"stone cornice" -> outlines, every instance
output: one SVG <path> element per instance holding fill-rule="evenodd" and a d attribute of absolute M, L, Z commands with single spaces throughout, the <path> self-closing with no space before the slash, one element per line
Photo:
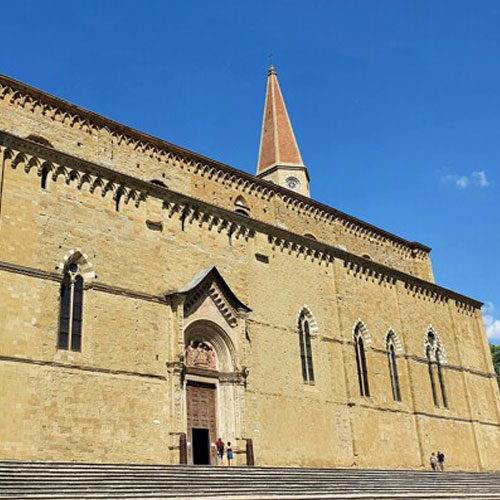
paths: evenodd
<path fill-rule="evenodd" d="M 163 294 L 157 296 L 105 284 L 94 282 L 89 288 L 101 292 L 125 296 L 131 298 L 148 301 L 155 302 L 162 305 L 170 304 Z M 0 271 L 5 271 L 50 281 L 60 282 L 62 278 L 62 274 L 55 272 L 51 272 L 10 263 L 6 262 L 0 261 Z M 446 363 L 443 368 L 462 372 L 466 372 L 478 376 L 489 378 L 496 378 L 496 374 L 475 369 Z M 342 345 L 354 345 L 353 341 L 340 338 L 321 336 L 320 342 L 335 343 Z M 424 364 L 429 363 L 425 357 L 404 353 L 396 356 L 402 358 Z M 371 350 L 380 354 L 386 355 L 387 351 L 383 349 L 371 346 Z M 253 323 L 259 325 L 267 325 L 256 320 L 248 319 L 249 323 Z M 282 328 L 281 331 L 287 331 L 287 328 Z M 295 328 L 292 333 L 295 335 Z M 318 335 L 312 335 L 313 338 Z"/>
<path fill-rule="evenodd" d="M 85 283 L 85 290 L 91 289 L 99 292 L 122 296 L 145 301 L 153 302 L 164 305 L 168 305 L 170 301 L 163 295 L 153 295 L 138 291 L 124 288 L 94 281 L 91 284 Z M 52 281 L 59 283 L 61 282 L 63 275 L 61 272 L 51 272 L 4 261 L 0 261 L 0 271 L 3 271 L 26 276 L 38 279 Z"/>
<path fill-rule="evenodd" d="M 263 191 L 279 195 L 287 205 L 291 205 L 308 211 L 314 214 L 321 214 L 327 219 L 339 219 L 348 227 L 358 227 L 381 238 L 386 238 L 398 245 L 422 255 L 429 253 L 431 249 L 427 246 L 417 242 L 410 241 L 314 200 L 262 179 L 168 142 L 126 126 L 80 107 L 4 75 L 0 75 L 0 99 L 7 99 L 12 103 L 17 103 L 32 110 L 39 107 L 44 115 L 56 119 L 57 114 L 60 121 L 67 122 L 72 126 L 76 123 L 82 128 L 88 131 L 106 129 L 119 140 L 136 143 L 137 148 L 157 156 L 172 155 L 198 166 L 202 171 L 215 169 L 235 178 L 240 182 L 254 185 Z"/>
<path fill-rule="evenodd" d="M 86 365 L 81 365 L 73 363 L 61 362 L 46 360 L 41 360 L 2 355 L 0 358 L 0 362 L 8 362 L 29 364 L 54 368 L 61 368 L 67 370 L 71 370 L 102 374 L 123 376 L 127 376 L 145 378 L 149 378 L 163 381 L 167 380 L 165 376 L 157 374 L 132 371 L 126 370 L 102 368 L 102 367 Z"/>
<path fill-rule="evenodd" d="M 87 181 L 94 187 L 98 182 L 101 187 L 103 197 L 108 192 L 118 193 L 122 192 L 127 200 L 134 200 L 137 206 L 151 196 L 163 200 L 163 207 L 171 218 L 176 214 L 192 223 L 196 222 L 201 226 L 206 225 L 209 229 L 216 228 L 219 232 L 223 230 L 237 238 L 241 237 L 246 238 L 253 237 L 256 231 L 267 234 L 270 245 L 328 263 L 335 258 L 342 259 L 349 270 L 356 273 L 367 273 L 375 279 L 400 280 L 413 293 L 440 299 L 454 299 L 460 307 L 467 309 L 477 309 L 483 306 L 481 302 L 424 280 L 346 251 L 258 220 L 250 218 L 209 203 L 133 177 L 101 165 L 90 162 L 16 136 L 6 132 L 0 132 L 0 148 L 4 150 L 1 154 L 9 154 L 8 150 L 12 150 L 10 161 L 15 167 L 16 158 L 21 157 L 26 169 L 35 168 L 41 169 L 46 164 L 52 169 L 54 178 L 62 174 L 68 184 L 75 183 L 79 189 Z"/>

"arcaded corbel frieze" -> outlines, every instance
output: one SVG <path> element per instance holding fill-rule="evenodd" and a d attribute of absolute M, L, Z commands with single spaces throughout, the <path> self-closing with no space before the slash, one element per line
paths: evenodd
<path fill-rule="evenodd" d="M 209 231 L 211 231 L 213 228 L 218 226 L 219 223 L 220 225 L 221 220 L 219 216 L 213 215 L 210 220 L 208 226 Z"/>
<path fill-rule="evenodd" d="M 202 212 L 198 220 L 198 227 L 202 229 L 205 224 L 210 226 L 210 222 L 213 217 L 212 216 L 212 215 L 206 212 Z"/>
<path fill-rule="evenodd" d="M 112 193 L 113 198 L 114 198 L 113 194 L 117 191 L 115 183 L 112 181 L 107 181 L 104 186 L 101 192 L 102 197 L 106 197 L 107 193 L 110 192 Z"/>
<path fill-rule="evenodd" d="M 132 200 L 134 200 L 134 205 L 136 204 L 140 197 L 139 193 L 136 191 L 132 189 L 126 188 L 125 191 L 124 198 L 125 204 L 127 204 Z"/>
<path fill-rule="evenodd" d="M 170 219 L 176 215 L 177 213 L 179 220 L 181 217 L 184 209 L 184 205 L 175 202 L 171 202 L 167 199 L 163 201 L 163 209 L 167 211 L 167 217 Z"/>
<path fill-rule="evenodd" d="M 85 184 L 89 184 L 89 191 L 92 195 L 99 190 L 103 198 L 110 192 L 115 199 L 118 190 L 125 185 L 119 173 L 115 172 L 108 172 L 109 175 L 103 175 L 102 167 L 83 161 L 73 158 L 67 162 L 56 161 L 57 152 L 50 150 L 47 155 L 38 154 L 45 152 L 46 147 L 38 145 L 29 141 L 25 141 L 30 145 L 33 152 L 23 152 L 9 146 L 8 150 L 12 152 L 12 157 L 11 168 L 15 169 L 21 165 L 28 174 L 35 167 L 39 176 L 45 167 L 49 172 L 51 180 L 56 183 L 60 177 L 68 185 L 74 185 L 77 189 L 81 190 Z M 128 199 L 133 198 L 136 200 L 136 206 L 147 199 L 147 194 L 145 190 L 138 192 L 132 188 L 126 188 L 130 191 L 134 191 L 134 195 L 128 196 Z M 14 139 L 9 142 L 15 142 Z"/>
<path fill-rule="evenodd" d="M 278 195 L 286 204 L 296 207 L 303 214 L 313 218 L 319 218 L 326 222 L 331 222 L 335 217 L 355 221 L 355 226 L 368 227 L 364 222 L 296 194 L 292 194 L 284 188 L 253 177 L 212 160 L 201 157 L 196 154 L 116 123 L 41 92 L 28 86 L 5 77 L 0 77 L 0 97 L 25 108 L 29 102 L 32 112 L 39 109 L 40 114 L 69 126 L 80 129 L 90 134 L 103 130 L 108 130 L 113 142 L 117 144 L 125 144 L 158 161 L 163 161 L 181 169 L 186 168 L 196 172 L 200 175 L 208 175 L 223 179 L 235 189 L 255 193 L 266 200 Z M 390 235 L 391 243 L 404 240 L 394 235 Z M 383 230 L 372 228 L 373 233 L 386 234 Z M 417 245 L 410 242 L 403 242 L 407 245 Z"/>
<path fill-rule="evenodd" d="M 78 190 L 83 190 L 83 188 L 87 183 L 89 187 L 89 193 L 94 180 L 90 174 L 86 173 L 84 173 L 84 174 L 80 176 L 79 181 L 77 185 Z"/>
<path fill-rule="evenodd" d="M 347 270 L 347 272 L 356 276 L 361 276 L 368 280 L 368 279 L 377 281 L 381 284 L 385 283 L 390 286 L 394 286 L 397 280 L 382 268 L 375 268 L 371 266 L 371 261 L 362 258 L 358 258 L 354 261 L 344 259 L 344 266 Z"/>
<path fill-rule="evenodd" d="M 248 227 L 242 224 L 238 224 L 234 235 L 236 239 L 243 238 L 247 242 L 250 234 L 250 231 Z"/>
<path fill-rule="evenodd" d="M 463 301 L 457 300 L 453 301 L 455 302 L 456 307 L 459 312 L 468 316 L 474 316 L 476 309 L 469 304 L 468 304 Z"/>
<path fill-rule="evenodd" d="M 220 233 L 221 233 L 225 228 L 228 232 L 230 228 L 230 222 L 227 220 L 223 218 L 221 218 L 217 227 L 217 232 Z"/>
<path fill-rule="evenodd" d="M 480 302 L 403 272 L 372 261 L 368 261 L 345 250 L 306 237 L 264 222 L 236 214 L 229 210 L 190 197 L 113 170 L 107 167 L 87 161 L 13 135 L 6 132 L 0 132 L 0 145 L 12 152 L 11 167 L 14 161 L 26 162 L 26 154 L 39 157 L 44 162 L 49 162 L 54 169 L 53 180 L 60 175 L 70 179 L 70 184 L 76 187 L 86 185 L 82 178 L 86 175 L 93 180 L 91 192 L 101 189 L 111 180 L 117 186 L 126 185 L 135 192 L 135 202 L 136 208 L 150 196 L 167 201 L 164 205 L 175 212 L 178 205 L 182 211 L 185 206 L 195 207 L 200 211 L 218 216 L 214 226 L 220 232 L 234 222 L 248 228 L 250 237 L 258 231 L 268 235 L 268 239 L 274 250 L 278 247 L 283 248 L 286 241 L 324 252 L 328 255 L 327 263 L 336 257 L 349 262 L 360 263 L 372 269 L 408 284 L 416 284 L 426 290 L 434 291 L 438 296 L 451 297 L 470 305 L 474 310 L 482 306 Z M 72 180 L 70 173 L 73 169 L 79 172 L 78 177 Z M 20 149 L 27 150 L 20 154 Z M 4 152 L 4 157 L 9 155 Z"/>
<path fill-rule="evenodd" d="M 405 288 L 407 292 L 413 295 L 422 299 L 431 301 L 436 302 L 440 302 L 447 303 L 449 299 L 444 293 L 441 293 L 437 290 L 426 286 L 422 283 L 413 283 L 409 282 L 405 284 Z"/>
<path fill-rule="evenodd" d="M 188 219 L 188 223 L 191 224 L 200 217 L 200 211 L 195 207 L 190 207 L 189 212 Z"/>
<path fill-rule="evenodd" d="M 98 176 L 88 176 L 91 180 L 91 185 L 89 191 L 92 195 L 93 194 L 95 193 L 97 189 L 103 189 L 104 185 L 104 183 L 102 179 Z M 53 178 L 54 182 L 56 179 L 54 176 Z"/>

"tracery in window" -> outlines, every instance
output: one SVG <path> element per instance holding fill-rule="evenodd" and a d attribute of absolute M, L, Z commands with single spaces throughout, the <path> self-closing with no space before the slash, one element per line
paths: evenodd
<path fill-rule="evenodd" d="M 358 379 L 360 394 L 362 396 L 369 397 L 370 393 L 365 348 L 365 343 L 361 329 L 361 325 L 358 325 L 355 330 L 354 337 L 354 344 Z"/>
<path fill-rule="evenodd" d="M 399 375 L 396 356 L 395 337 L 393 332 L 390 332 L 388 336 L 387 335 L 386 347 L 388 359 L 390 377 L 392 393 L 394 401 L 401 401 L 401 393 L 399 379 Z"/>
<path fill-rule="evenodd" d="M 303 381 L 310 384 L 314 384 L 314 373 L 310 332 L 311 328 L 310 321 L 304 311 L 299 315 L 299 343 L 301 363 Z"/>
<path fill-rule="evenodd" d="M 439 406 L 439 403 L 437 395 L 434 377 L 432 361 L 432 349 L 429 345 L 426 349 L 426 355 L 427 361 L 428 371 L 430 382 L 432 393 L 433 401 L 435 406 Z"/>
<path fill-rule="evenodd" d="M 430 330 L 427 334 L 426 339 L 426 356 L 429 376 L 434 406 L 439 407 L 441 402 L 445 408 L 448 408 L 448 400 L 446 390 L 444 374 L 442 366 L 444 358 L 442 346 L 434 331 Z M 436 374 L 437 376 L 441 401 L 439 399 L 438 390 L 436 383 Z"/>
<path fill-rule="evenodd" d="M 442 370 L 441 352 L 438 347 L 436 351 L 436 362 L 438 374 L 438 378 L 440 387 L 442 400 L 443 402 L 443 406 L 448 409 L 448 402 L 446 392 L 444 377 L 443 368 Z"/>
<path fill-rule="evenodd" d="M 84 285 L 84 280 L 81 274 L 80 265 L 76 262 L 70 262 L 65 271 L 60 291 L 60 306 L 59 325 L 58 348 L 62 350 L 81 351 L 82 341 L 83 293 Z"/>

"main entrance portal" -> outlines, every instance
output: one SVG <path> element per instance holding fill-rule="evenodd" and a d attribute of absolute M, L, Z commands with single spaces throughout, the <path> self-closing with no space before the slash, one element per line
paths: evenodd
<path fill-rule="evenodd" d="M 191 443 L 191 458 L 193 464 L 207 465 L 215 462 L 215 449 L 210 445 L 217 439 L 216 432 L 216 389 L 215 385 L 191 381 L 187 382 L 187 410 L 188 438 Z"/>

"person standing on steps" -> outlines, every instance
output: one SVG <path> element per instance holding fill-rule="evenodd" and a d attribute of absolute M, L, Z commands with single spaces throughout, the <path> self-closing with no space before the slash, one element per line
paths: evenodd
<path fill-rule="evenodd" d="M 438 451 L 437 454 L 437 459 L 439 470 L 442 472 L 444 472 L 444 466 L 445 458 L 444 454 L 440 451 Z"/>
<path fill-rule="evenodd" d="M 228 466 L 231 466 L 231 462 L 233 459 L 233 452 L 231 446 L 231 442 L 228 442 L 227 445 L 226 454 L 227 452 L 227 460 Z"/>
<path fill-rule="evenodd" d="M 434 452 L 432 452 L 430 458 L 430 464 L 431 468 L 433 471 L 437 471 L 438 463 L 436 456 Z"/>
<path fill-rule="evenodd" d="M 225 444 L 220 437 L 215 441 L 215 444 L 217 452 L 217 464 L 222 466 L 223 462 L 225 448 Z"/>

